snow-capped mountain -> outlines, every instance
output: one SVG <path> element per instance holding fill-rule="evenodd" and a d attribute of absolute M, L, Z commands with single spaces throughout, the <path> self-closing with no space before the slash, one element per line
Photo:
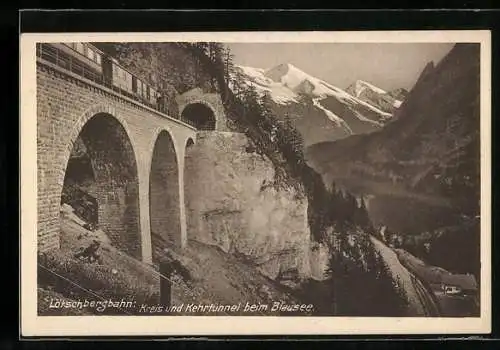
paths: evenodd
<path fill-rule="evenodd" d="M 264 69 L 245 66 L 236 66 L 240 82 L 244 84 L 253 86 L 259 95 L 268 97 L 274 111 L 279 116 L 291 119 L 302 135 L 306 146 L 320 142 L 337 140 L 355 134 L 371 132 L 379 129 L 392 119 L 392 112 L 402 103 L 380 89 L 379 95 L 387 94 L 387 101 L 391 101 L 392 107 L 391 111 L 384 110 L 385 105 L 376 103 L 371 99 L 366 98 L 367 93 L 360 90 L 359 96 L 345 91 L 307 73 L 288 63 L 284 63 L 269 69 Z M 377 87 L 373 86 L 372 90 L 376 91 Z"/>
<path fill-rule="evenodd" d="M 403 88 L 398 88 L 388 92 L 389 95 L 396 99 L 400 101 L 404 101 L 408 95 L 409 91 Z"/>
<path fill-rule="evenodd" d="M 373 105 L 384 111 L 389 113 L 393 113 L 395 109 L 399 108 L 402 104 L 402 100 L 397 99 L 390 93 L 368 82 L 362 80 L 358 80 L 348 87 L 345 91 L 351 94 L 357 98 Z M 401 91 L 403 89 L 397 89 Z"/>

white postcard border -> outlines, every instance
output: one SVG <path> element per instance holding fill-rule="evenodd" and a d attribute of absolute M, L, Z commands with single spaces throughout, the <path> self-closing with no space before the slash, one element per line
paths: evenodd
<path fill-rule="evenodd" d="M 250 335 L 333 334 L 337 335 L 382 334 L 390 335 L 403 334 L 483 334 L 491 332 L 491 36 L 488 30 L 454 30 L 450 31 L 374 31 L 342 32 L 241 32 L 169 33 L 74 33 L 22 34 L 20 40 L 20 59 L 21 65 L 20 86 L 21 114 L 20 118 L 21 204 L 20 210 L 21 268 L 20 282 L 21 334 L 25 336 L 157 336 L 180 335 Z M 208 316 L 37 316 L 37 243 L 37 207 L 36 77 L 35 43 L 41 42 L 88 41 L 143 41 L 147 42 L 170 41 L 268 42 L 287 42 L 372 43 L 476 42 L 481 44 L 481 253 L 481 313 L 479 318 L 398 318 L 348 317 Z"/>

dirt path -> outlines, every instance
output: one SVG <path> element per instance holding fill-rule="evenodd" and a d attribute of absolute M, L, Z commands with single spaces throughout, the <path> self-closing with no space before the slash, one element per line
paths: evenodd
<path fill-rule="evenodd" d="M 402 265 L 396 253 L 389 247 L 371 235 L 371 239 L 376 249 L 380 254 L 391 272 L 393 279 L 398 282 L 407 299 L 409 310 L 409 316 L 439 316 L 436 313 L 436 307 L 427 291 L 418 278 L 415 277 L 406 267 Z"/>

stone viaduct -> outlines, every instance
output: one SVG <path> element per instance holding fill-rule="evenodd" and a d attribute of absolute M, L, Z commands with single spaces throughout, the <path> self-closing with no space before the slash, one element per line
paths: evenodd
<path fill-rule="evenodd" d="M 156 232 L 176 247 L 183 248 L 187 245 L 184 172 L 186 148 L 196 142 L 197 128 L 183 121 L 205 116 L 203 129 L 223 130 L 225 117 L 220 97 L 215 94 L 204 94 L 200 89 L 195 89 L 178 97 L 180 120 L 169 116 L 155 109 L 43 59 L 37 56 L 37 142 L 38 250 L 42 252 L 60 247 L 60 219 L 61 197 L 70 170 L 75 149 L 83 145 L 89 161 L 93 180 L 88 192 L 96 198 L 98 209 L 98 226 L 104 230 L 115 244 L 137 258 L 148 263 L 152 262 L 152 233 Z M 82 168 L 73 168 L 72 172 L 77 175 L 82 172 Z"/>

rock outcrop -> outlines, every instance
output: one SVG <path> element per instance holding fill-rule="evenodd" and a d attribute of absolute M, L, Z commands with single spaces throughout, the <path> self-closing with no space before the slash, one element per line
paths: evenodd
<path fill-rule="evenodd" d="M 273 186 L 274 171 L 273 164 L 265 157 L 253 152 L 245 135 L 236 132 L 199 132 L 195 145 L 190 146 L 187 151 L 185 169 L 186 211 L 188 227 L 188 238 L 216 246 L 259 268 L 261 272 L 273 279 L 288 280 L 298 280 L 310 276 L 310 235 L 307 218 L 307 200 L 303 194 L 291 189 L 280 190 Z"/>

